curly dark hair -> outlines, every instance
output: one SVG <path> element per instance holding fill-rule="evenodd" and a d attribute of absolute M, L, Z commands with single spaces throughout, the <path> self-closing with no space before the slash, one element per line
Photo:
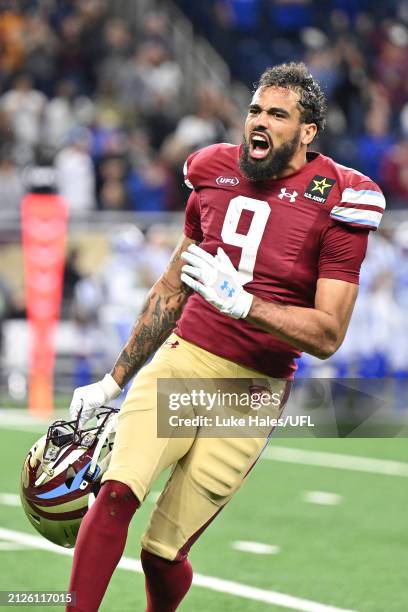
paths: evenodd
<path fill-rule="evenodd" d="M 316 123 L 319 132 L 324 129 L 326 122 L 326 116 L 327 106 L 325 96 L 319 84 L 311 74 L 305 64 L 301 62 L 291 62 L 274 66 L 266 69 L 261 76 L 255 88 L 275 86 L 290 89 L 296 91 L 300 97 L 299 102 L 301 114 L 301 121 L 304 123 Z"/>

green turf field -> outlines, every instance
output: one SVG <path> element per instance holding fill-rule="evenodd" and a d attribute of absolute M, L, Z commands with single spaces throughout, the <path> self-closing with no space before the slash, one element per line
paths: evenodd
<path fill-rule="evenodd" d="M 190 555 L 198 579 L 180 610 L 197 612 L 224 611 L 306 610 L 312 612 L 332 612 L 336 609 L 366 612 L 408 612 L 408 445 L 406 439 L 357 439 L 356 440 L 303 439 L 274 440 L 238 495 L 200 539 Z M 39 427 L 3 418 L 0 434 L 1 471 L 0 488 L 0 590 L 57 590 L 66 588 L 71 561 L 71 557 L 40 548 L 47 541 L 27 539 L 26 534 L 36 535 L 19 507 L 17 498 L 19 471 L 26 452 L 42 431 Z M 125 553 L 126 568 L 117 570 L 101 609 L 105 612 L 144 611 L 143 578 L 133 560 L 138 559 L 140 536 L 154 502 L 148 499 L 136 516 Z M 262 554 L 235 549 L 239 541 L 273 546 Z M 61 607 L 51 606 L 44 609 L 58 611 Z"/>

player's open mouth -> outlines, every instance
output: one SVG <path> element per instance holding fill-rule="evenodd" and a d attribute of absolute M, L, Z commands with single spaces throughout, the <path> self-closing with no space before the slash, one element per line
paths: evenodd
<path fill-rule="evenodd" d="M 250 137 L 250 154 L 252 158 L 259 159 L 264 159 L 269 154 L 271 147 L 269 139 L 267 135 L 261 132 L 253 132 Z"/>

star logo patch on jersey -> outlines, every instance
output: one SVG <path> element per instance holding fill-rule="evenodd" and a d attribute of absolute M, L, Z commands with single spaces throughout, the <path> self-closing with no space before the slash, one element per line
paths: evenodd
<path fill-rule="evenodd" d="M 322 204 L 326 202 L 331 190 L 336 182 L 336 180 L 325 177 L 319 175 L 315 175 L 303 195 L 308 199 L 309 199 Z"/>

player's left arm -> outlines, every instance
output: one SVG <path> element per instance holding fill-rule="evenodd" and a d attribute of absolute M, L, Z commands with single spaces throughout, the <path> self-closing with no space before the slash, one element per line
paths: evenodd
<path fill-rule="evenodd" d="M 331 356 L 340 346 L 345 336 L 358 293 L 358 284 L 330 278 L 320 278 L 317 283 L 314 308 L 306 308 L 267 302 L 258 297 L 254 296 L 246 321 L 262 329 L 297 348 L 321 359 L 325 359 Z"/>

